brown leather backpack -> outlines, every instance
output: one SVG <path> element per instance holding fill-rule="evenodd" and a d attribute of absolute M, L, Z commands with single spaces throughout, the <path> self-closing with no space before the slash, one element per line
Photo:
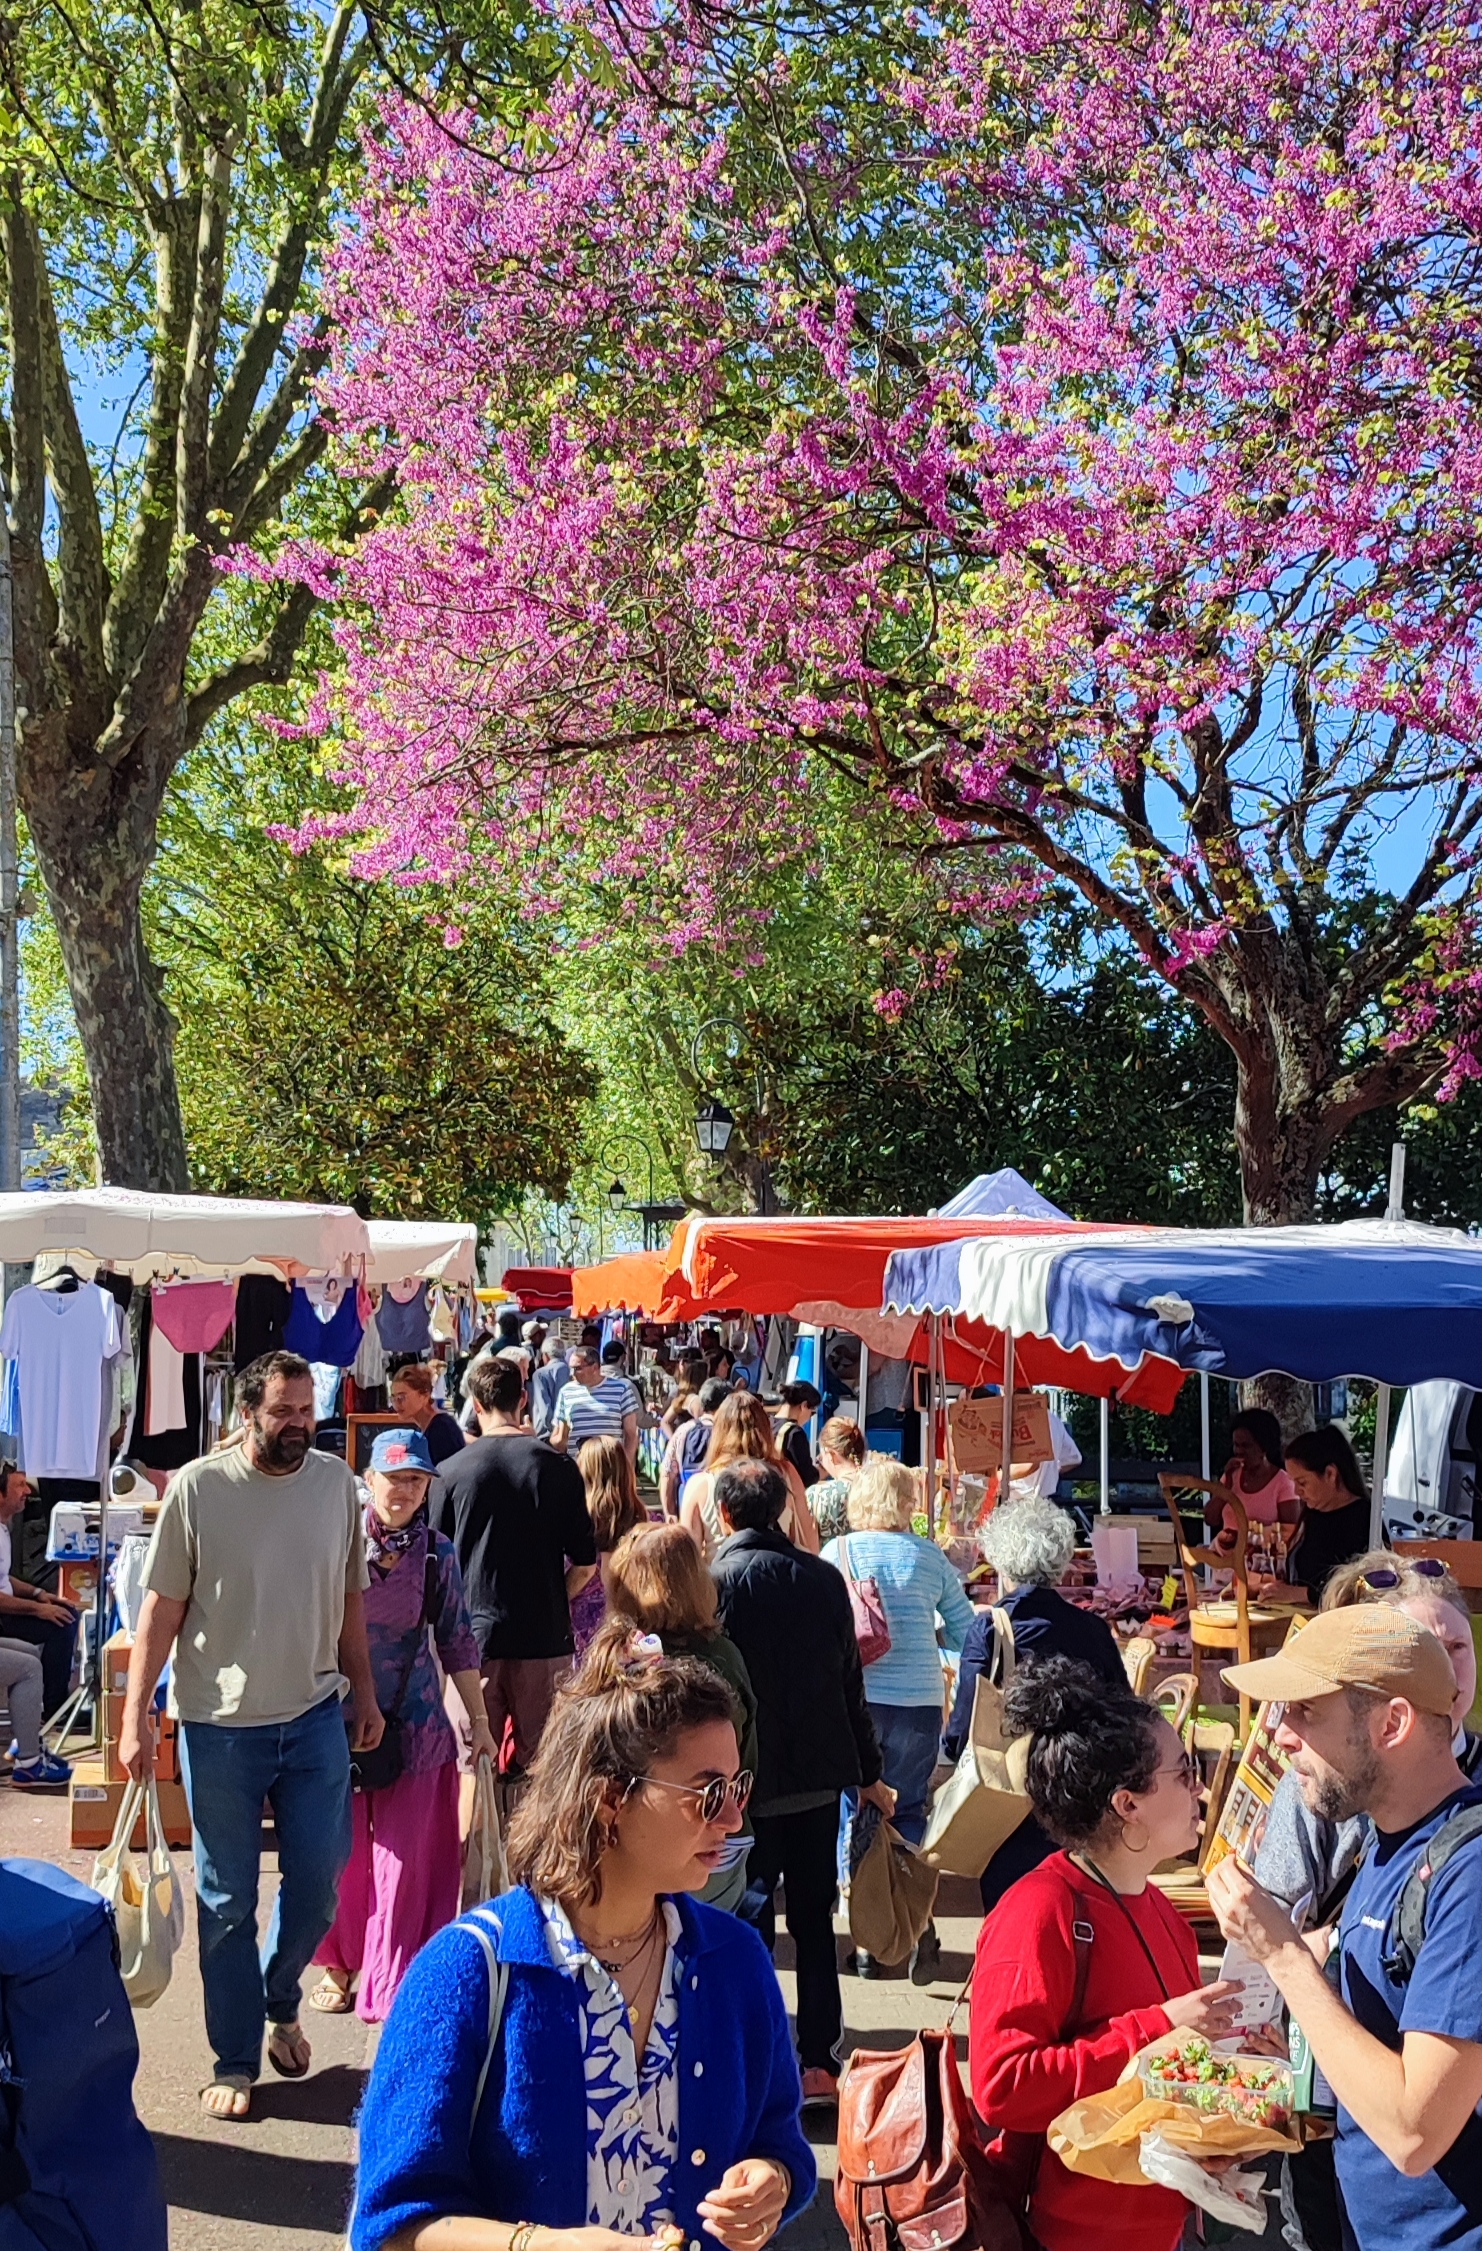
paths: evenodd
<path fill-rule="evenodd" d="M 1044 2136 L 1009 2135 L 1003 2153 L 990 2151 L 962 2083 L 953 2027 L 972 1980 L 957 1997 L 944 2030 L 924 2030 L 903 2048 L 886 2052 L 858 2049 L 847 2058 L 840 2076 L 835 2202 L 853 2251 L 1024 2251 L 1032 2242 L 1023 2216 Z M 1075 1918 L 1076 1986 L 1067 2032 L 1081 2021 L 1092 1929 L 1086 1916 Z"/>

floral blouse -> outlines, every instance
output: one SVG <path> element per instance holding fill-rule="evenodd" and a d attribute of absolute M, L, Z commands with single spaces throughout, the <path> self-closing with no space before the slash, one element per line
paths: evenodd
<path fill-rule="evenodd" d="M 681 1931 L 678 1912 L 667 1899 L 662 1904 L 667 1936 L 666 1957 L 646 2051 L 639 2067 L 627 2005 L 615 1978 L 590 1956 L 558 1902 L 541 1901 L 554 1966 L 581 1983 L 581 2031 L 587 2110 L 587 2223 L 631 2235 L 649 2235 L 674 2218 L 668 2188 L 678 2157 L 678 2057 L 679 2017 L 675 1947 Z"/>
<path fill-rule="evenodd" d="M 812 1487 L 808 1494 L 808 1502 L 819 1532 L 821 1544 L 844 1537 L 849 1531 L 847 1508 L 850 1482 L 839 1478 L 822 1479 Z"/>

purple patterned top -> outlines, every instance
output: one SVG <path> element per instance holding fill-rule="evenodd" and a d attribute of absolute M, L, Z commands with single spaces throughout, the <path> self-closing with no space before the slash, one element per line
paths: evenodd
<path fill-rule="evenodd" d="M 399 1713 L 404 1726 L 404 1773 L 425 1774 L 457 1758 L 457 1743 L 443 1706 L 443 1685 L 424 1629 L 420 1627 L 428 1539 L 424 1535 L 387 1572 L 378 1561 L 370 1564 L 365 1610 L 372 1667 L 378 1700 L 386 1712 L 393 1706 L 408 1655 L 420 1632 L 423 1644 L 412 1665 Z M 448 1674 L 480 1666 L 479 1648 L 471 1627 L 454 1546 L 443 1534 L 431 1533 L 436 1561 L 437 1595 L 432 1617 L 432 1635 L 443 1670 Z"/>

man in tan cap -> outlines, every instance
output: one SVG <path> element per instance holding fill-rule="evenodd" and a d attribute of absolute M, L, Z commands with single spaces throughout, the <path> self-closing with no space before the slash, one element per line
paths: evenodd
<path fill-rule="evenodd" d="M 1450 1659 L 1436 1636 L 1398 1609 L 1362 1606 L 1321 1614 L 1271 1658 L 1226 1669 L 1223 1678 L 1250 1697 L 1284 1706 L 1274 1739 L 1289 1756 L 1307 1806 L 1330 1820 L 1368 1813 L 1378 1832 L 1348 1894 L 1337 1935 L 1326 1929 L 1301 1935 L 1287 1914 L 1233 1857 L 1210 1871 L 1209 1897 L 1222 1931 L 1266 1967 L 1306 2035 L 1339 2103 L 1337 2168 L 1350 2228 L 1360 2251 L 1482 2251 L 1482 1827 L 1453 1850 L 1457 1831 L 1437 1841 L 1457 1815 L 1482 1806 L 1482 1786 L 1470 1784 L 1453 1755 L 1450 1711 L 1457 1691 Z M 1411 1963 L 1397 1958 L 1396 1914 L 1412 1875 L 1432 1862 L 1422 1942 Z M 1338 1977 L 1322 1967 L 1336 1950 Z"/>

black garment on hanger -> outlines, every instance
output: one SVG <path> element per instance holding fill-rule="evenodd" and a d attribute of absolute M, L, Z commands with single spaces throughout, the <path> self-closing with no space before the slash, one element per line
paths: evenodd
<path fill-rule="evenodd" d="M 127 1274 L 100 1268 L 95 1277 L 96 1282 L 114 1298 L 122 1314 L 127 1314 L 131 1304 L 134 1287 L 133 1277 Z"/>
<path fill-rule="evenodd" d="M 239 1278 L 235 1313 L 234 1370 L 238 1374 L 253 1361 L 265 1354 L 283 1348 L 283 1335 L 292 1301 L 292 1293 L 288 1286 L 274 1277 L 248 1273 Z"/>
<path fill-rule="evenodd" d="M 189 1353 L 182 1355 L 186 1426 L 150 1436 L 145 1433 L 147 1414 L 147 1375 L 153 1321 L 151 1300 L 146 1296 L 142 1303 L 139 1345 L 139 1394 L 133 1432 L 128 1449 L 128 1458 L 144 1467 L 173 1472 L 202 1453 L 202 1403 L 201 1354 Z"/>

